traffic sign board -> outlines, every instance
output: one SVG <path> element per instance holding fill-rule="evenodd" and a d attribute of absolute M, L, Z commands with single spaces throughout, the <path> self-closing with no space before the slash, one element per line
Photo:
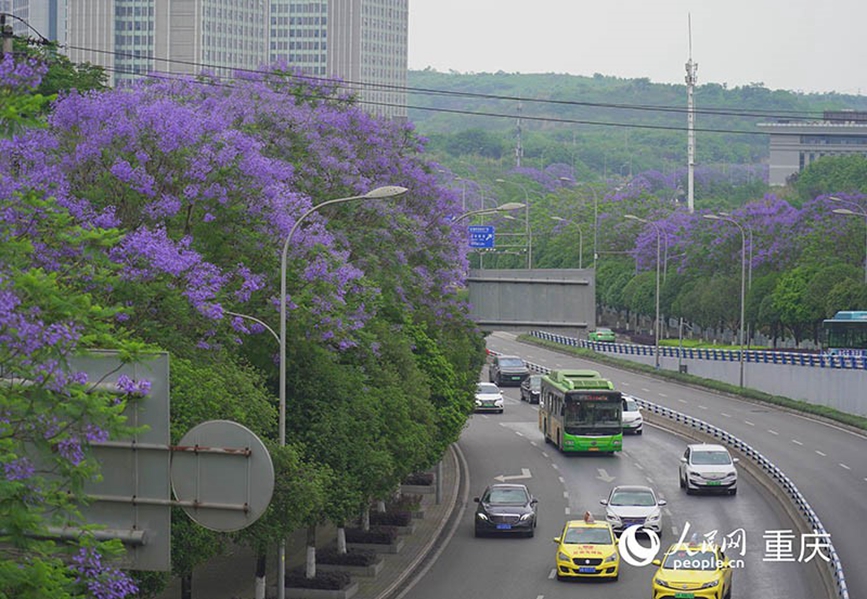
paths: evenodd
<path fill-rule="evenodd" d="M 491 226 L 480 226 L 474 225 L 472 226 L 468 226 L 469 247 L 476 248 L 494 248 L 495 227 Z"/>

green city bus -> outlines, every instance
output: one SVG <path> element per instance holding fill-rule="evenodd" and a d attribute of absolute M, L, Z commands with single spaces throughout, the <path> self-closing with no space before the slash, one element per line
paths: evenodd
<path fill-rule="evenodd" d="M 542 377 L 539 416 L 539 425 L 547 443 L 554 443 L 563 453 L 584 452 L 612 453 L 622 449 L 622 397 L 620 392 L 615 390 L 613 383 L 592 370 L 555 370 Z"/>
<path fill-rule="evenodd" d="M 827 354 L 834 356 L 861 357 L 867 356 L 867 311 L 838 311 L 832 319 L 823 320 L 824 340 L 824 348 Z"/>

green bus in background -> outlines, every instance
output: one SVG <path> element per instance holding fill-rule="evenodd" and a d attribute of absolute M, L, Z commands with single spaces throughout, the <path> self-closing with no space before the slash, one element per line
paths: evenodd
<path fill-rule="evenodd" d="M 547 443 L 553 443 L 564 453 L 579 452 L 613 453 L 622 449 L 622 397 L 620 392 L 615 390 L 613 383 L 592 370 L 555 370 L 542 377 L 539 416 L 539 425 Z"/>

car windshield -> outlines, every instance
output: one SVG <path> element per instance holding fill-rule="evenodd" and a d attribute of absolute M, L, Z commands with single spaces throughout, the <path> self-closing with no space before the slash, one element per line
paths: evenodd
<path fill-rule="evenodd" d="M 606 528 L 568 528 L 563 541 L 564 544 L 591 544 L 610 545 L 612 542 L 610 531 Z"/>
<path fill-rule="evenodd" d="M 479 383 L 478 385 L 477 392 L 480 394 L 495 394 L 499 392 L 499 388 L 495 385 L 490 383 Z"/>
<path fill-rule="evenodd" d="M 519 358 L 501 358 L 499 362 L 501 368 L 524 368 L 524 362 Z"/>
<path fill-rule="evenodd" d="M 490 490 L 486 498 L 486 503 L 501 504 L 506 504 L 523 505 L 527 503 L 528 499 L 527 494 L 523 489 L 517 488 L 495 488 Z"/>
<path fill-rule="evenodd" d="M 624 411 L 634 412 L 639 410 L 638 405 L 634 400 L 624 400 L 623 407 Z"/>
<path fill-rule="evenodd" d="M 726 451 L 693 451 L 691 460 L 694 465 L 727 465 L 731 463 L 731 459 L 729 455 Z"/>
<path fill-rule="evenodd" d="M 636 506 L 649 507 L 657 504 L 653 495 L 650 491 L 616 491 L 612 496 L 609 502 L 610 506 Z"/>
<path fill-rule="evenodd" d="M 690 550 L 683 549 L 672 552 L 667 555 L 663 564 L 663 569 L 676 570 L 713 571 L 717 569 L 717 557 L 713 551 L 702 551 L 698 548 Z"/>

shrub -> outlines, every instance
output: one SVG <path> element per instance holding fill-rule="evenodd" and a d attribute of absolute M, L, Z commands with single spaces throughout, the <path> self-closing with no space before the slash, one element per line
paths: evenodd
<path fill-rule="evenodd" d="M 402 484 L 408 485 L 429 485 L 433 484 L 434 478 L 434 474 L 430 472 L 418 472 L 408 475 Z"/>
<path fill-rule="evenodd" d="M 386 507 L 387 511 L 392 511 L 396 512 L 403 511 L 412 513 L 419 510 L 422 502 L 422 494 L 401 494 L 400 497 L 392 501 L 388 502 Z"/>
<path fill-rule="evenodd" d="M 346 540 L 349 543 L 393 544 L 398 537 L 397 530 L 392 526 L 378 526 L 367 531 L 356 528 L 348 528 L 345 530 Z"/>
<path fill-rule="evenodd" d="M 412 516 L 411 512 L 405 511 L 389 510 L 385 512 L 380 512 L 372 511 L 369 515 L 371 525 L 402 526 L 408 526 L 412 521 Z"/>
<path fill-rule="evenodd" d="M 370 566 L 377 562 L 379 557 L 375 550 L 363 548 L 349 548 L 345 554 L 339 554 L 336 545 L 317 551 L 316 558 L 318 563 L 333 565 L 354 566 Z"/>
<path fill-rule="evenodd" d="M 340 590 L 349 586 L 352 582 L 350 574 L 344 571 L 326 572 L 318 572 L 314 578 L 307 578 L 303 568 L 287 571 L 285 587 L 316 589 L 329 590 Z"/>

